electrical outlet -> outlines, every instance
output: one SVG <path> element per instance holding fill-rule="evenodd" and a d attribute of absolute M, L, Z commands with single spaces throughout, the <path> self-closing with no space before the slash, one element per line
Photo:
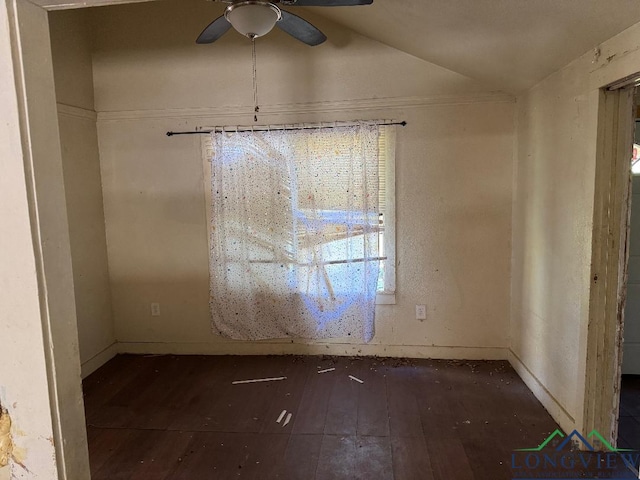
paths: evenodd
<path fill-rule="evenodd" d="M 426 305 L 416 305 L 415 307 L 415 311 L 416 319 L 419 320 L 426 320 Z"/>
<path fill-rule="evenodd" d="M 160 304 L 158 303 L 151 303 L 151 316 L 160 316 Z"/>

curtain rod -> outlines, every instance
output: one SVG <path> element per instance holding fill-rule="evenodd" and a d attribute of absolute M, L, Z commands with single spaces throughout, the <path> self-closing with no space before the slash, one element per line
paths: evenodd
<path fill-rule="evenodd" d="M 179 132 L 167 131 L 166 136 L 184 135 L 207 134 L 215 132 L 224 132 L 222 131 L 233 132 L 262 131 L 279 130 L 296 130 L 319 129 L 325 129 L 356 125 L 356 123 L 340 123 L 332 125 L 275 125 L 251 127 L 214 127 L 214 129 L 210 130 L 183 131 Z M 401 121 L 399 122 L 364 122 L 373 125 L 399 125 L 403 127 L 407 125 L 407 121 Z"/>

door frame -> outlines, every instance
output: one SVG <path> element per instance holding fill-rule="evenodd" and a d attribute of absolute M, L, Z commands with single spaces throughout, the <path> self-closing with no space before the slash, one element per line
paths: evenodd
<path fill-rule="evenodd" d="M 633 87 L 623 85 L 618 88 L 609 86 L 600 89 L 598 103 L 594 207 L 593 221 L 589 309 L 587 335 L 586 368 L 583 415 L 583 432 L 588 433 L 597 430 L 613 445 L 617 442 L 624 314 L 626 295 L 631 189 L 631 173 L 630 162 L 633 139 Z"/>

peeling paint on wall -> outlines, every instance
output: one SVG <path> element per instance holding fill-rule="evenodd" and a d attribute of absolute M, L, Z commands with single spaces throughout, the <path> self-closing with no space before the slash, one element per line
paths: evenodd
<path fill-rule="evenodd" d="M 26 451 L 22 448 L 17 447 L 13 441 L 12 432 L 12 422 L 11 417 L 7 409 L 0 404 L 0 468 L 7 466 L 12 461 L 16 464 L 22 467 L 25 471 L 30 472 L 24 464 L 24 460 L 26 456 Z"/>
<path fill-rule="evenodd" d="M 13 441 L 11 435 L 11 419 L 7 410 L 0 403 L 0 467 L 6 466 L 13 457 Z"/>

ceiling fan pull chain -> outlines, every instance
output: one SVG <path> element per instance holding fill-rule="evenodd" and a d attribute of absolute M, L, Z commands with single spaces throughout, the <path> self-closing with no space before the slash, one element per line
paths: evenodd
<path fill-rule="evenodd" d="M 257 115 L 258 111 L 259 113 L 258 98 L 257 73 L 256 59 L 255 36 L 251 37 L 252 47 L 252 52 L 253 74 L 253 84 L 254 106 L 254 122 L 258 122 Z"/>

